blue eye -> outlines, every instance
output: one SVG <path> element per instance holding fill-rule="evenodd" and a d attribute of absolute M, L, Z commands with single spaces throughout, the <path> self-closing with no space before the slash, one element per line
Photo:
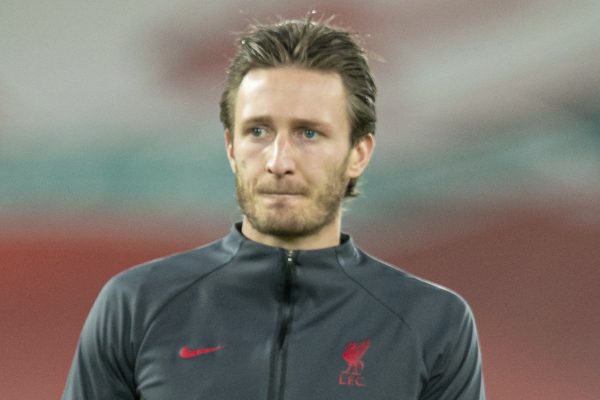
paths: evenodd
<path fill-rule="evenodd" d="M 262 137 L 266 133 L 264 128 L 259 127 L 252 127 L 254 128 L 250 128 L 249 133 L 253 136 L 259 138 L 257 137 Z"/>
<path fill-rule="evenodd" d="M 316 138 L 319 134 L 317 131 L 310 129 L 304 129 L 303 132 L 303 136 L 308 139 L 312 139 Z"/>

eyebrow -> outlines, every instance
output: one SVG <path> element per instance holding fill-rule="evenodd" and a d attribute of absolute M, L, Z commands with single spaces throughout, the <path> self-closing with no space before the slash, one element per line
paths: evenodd
<path fill-rule="evenodd" d="M 331 125 L 328 123 L 321 122 L 309 119 L 298 118 L 300 119 L 292 119 L 292 125 L 298 127 L 308 127 L 313 128 L 319 130 L 324 130 L 331 129 Z M 246 127 L 250 125 L 273 125 L 273 119 L 268 116 L 256 116 L 242 121 L 242 126 Z"/>
<path fill-rule="evenodd" d="M 249 119 L 240 121 L 242 122 L 242 126 L 255 125 L 271 125 L 273 120 L 269 117 L 265 116 L 259 116 L 257 117 L 253 117 Z"/>

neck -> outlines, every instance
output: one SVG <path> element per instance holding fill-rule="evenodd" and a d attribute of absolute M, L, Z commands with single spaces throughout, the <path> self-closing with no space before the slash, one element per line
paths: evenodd
<path fill-rule="evenodd" d="M 249 239 L 259 243 L 274 247 L 279 247 L 288 250 L 313 250 L 337 246 L 340 244 L 341 224 L 341 212 L 337 216 L 331 223 L 324 226 L 318 231 L 314 233 L 306 235 L 289 237 L 285 237 L 267 234 L 258 231 L 253 227 L 245 216 L 243 217 L 242 228 L 242 234 Z"/>

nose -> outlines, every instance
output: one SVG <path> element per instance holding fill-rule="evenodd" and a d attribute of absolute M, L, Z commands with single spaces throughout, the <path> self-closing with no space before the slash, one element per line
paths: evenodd
<path fill-rule="evenodd" d="M 284 133 L 278 133 L 268 150 L 269 153 L 266 165 L 267 171 L 272 174 L 282 176 L 289 174 L 293 174 L 295 167 L 293 156 L 293 146 L 288 135 Z"/>

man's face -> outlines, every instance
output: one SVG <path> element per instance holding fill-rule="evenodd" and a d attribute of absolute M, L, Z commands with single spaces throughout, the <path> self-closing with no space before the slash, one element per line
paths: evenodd
<path fill-rule="evenodd" d="M 366 164 L 362 165 L 360 151 L 350 145 L 350 122 L 348 117 L 345 90 L 340 76 L 336 74 L 288 67 L 255 69 L 247 73 L 241 83 L 236 98 L 234 132 L 226 132 L 228 156 L 235 175 L 238 201 L 242 211 L 253 228 L 262 234 L 280 237 L 297 237 L 310 235 L 337 221 L 341 203 L 349 179 L 360 175 Z"/>

